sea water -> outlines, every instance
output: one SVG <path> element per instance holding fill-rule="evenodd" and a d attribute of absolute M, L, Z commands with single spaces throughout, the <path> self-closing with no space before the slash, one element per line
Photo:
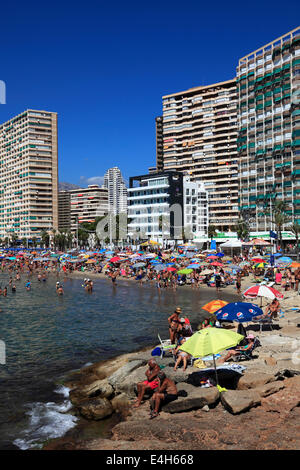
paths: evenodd
<path fill-rule="evenodd" d="M 180 287 L 176 291 L 159 289 L 149 283 L 141 286 L 131 281 L 118 281 L 116 287 L 107 279 L 95 279 L 93 293 L 87 293 L 82 286 L 83 280 L 76 278 L 60 278 L 64 289 L 64 296 L 58 296 L 55 289 L 56 277 L 51 277 L 45 282 L 38 281 L 35 275 L 31 277 L 32 287 L 30 291 L 25 290 L 26 276 L 15 282 L 17 289 L 13 294 L 8 285 L 9 275 L 1 273 L 0 278 L 0 287 L 8 286 L 8 297 L 0 297 L 0 340 L 4 341 L 6 352 L 6 364 L 0 364 L 0 449 L 22 449 L 39 448 L 49 439 L 62 436 L 76 425 L 78 418 L 71 413 L 71 404 L 68 397 L 69 390 L 61 384 L 68 373 L 92 363 L 158 343 L 157 334 L 164 338 L 168 338 L 168 327 L 167 318 L 178 305 L 182 308 L 183 316 L 187 316 L 195 327 L 203 318 L 202 305 L 215 298 L 221 298 L 228 301 L 236 300 L 235 296 L 229 295 L 226 291 L 216 294 L 215 289 L 196 289 Z"/>

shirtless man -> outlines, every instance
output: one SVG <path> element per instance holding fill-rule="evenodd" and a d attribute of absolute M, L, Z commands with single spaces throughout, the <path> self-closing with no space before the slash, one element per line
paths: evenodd
<path fill-rule="evenodd" d="M 158 416 L 161 404 L 166 404 L 177 399 L 178 393 L 175 383 L 171 379 L 167 378 L 164 372 L 160 371 L 157 376 L 159 382 L 159 386 L 158 390 L 154 393 L 150 403 L 151 410 L 150 415 L 150 420 Z"/>
<path fill-rule="evenodd" d="M 145 393 L 155 389 L 158 387 L 158 383 L 157 376 L 161 369 L 154 359 L 150 359 L 148 363 L 149 367 L 146 373 L 147 380 L 138 383 L 137 386 L 138 396 L 135 403 L 134 408 L 136 408 L 140 406 Z"/>

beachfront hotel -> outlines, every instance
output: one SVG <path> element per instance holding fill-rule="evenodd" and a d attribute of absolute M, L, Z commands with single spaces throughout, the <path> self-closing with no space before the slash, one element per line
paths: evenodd
<path fill-rule="evenodd" d="M 299 95 L 300 73 L 300 28 L 297 28 L 252 52 L 239 60 L 237 71 L 238 116 L 238 128 L 239 182 L 240 188 L 239 207 L 244 217 L 249 220 L 251 230 L 262 231 L 269 230 L 272 226 L 272 213 L 275 201 L 285 201 L 288 205 L 288 213 L 293 221 L 300 223 L 300 118 Z M 298 98 L 296 93 L 298 89 Z"/>
<path fill-rule="evenodd" d="M 30 239 L 34 237 L 38 238 L 43 230 L 49 231 L 58 228 L 58 161 L 57 138 L 57 113 L 37 110 L 28 110 L 0 125 L 0 238 Z"/>
<path fill-rule="evenodd" d="M 123 177 L 119 168 L 118 167 L 114 167 L 107 170 L 104 177 L 104 186 L 108 191 L 108 196 L 109 212 L 115 215 L 122 213 L 127 213 L 127 189 Z"/>
<path fill-rule="evenodd" d="M 232 230 L 238 219 L 238 161 L 236 140 L 237 136 L 237 107 L 236 80 L 232 79 L 227 81 L 189 89 L 184 91 L 163 96 L 163 171 L 173 169 L 190 176 L 191 181 L 202 182 L 209 195 L 209 222 L 222 232 Z M 157 148 L 157 165 L 160 165 L 161 157 Z"/>
<path fill-rule="evenodd" d="M 204 187 L 199 184 L 192 182 L 181 173 L 181 172 L 172 171 L 157 172 L 139 176 L 131 177 L 129 181 L 128 196 L 128 236 L 134 240 L 145 240 L 150 239 L 163 244 L 165 240 L 175 240 L 183 241 L 183 234 L 186 240 L 193 240 L 197 237 L 204 236 L 207 232 L 208 209 L 207 206 L 208 197 Z"/>
<path fill-rule="evenodd" d="M 74 234 L 83 222 L 90 223 L 95 222 L 97 217 L 102 217 L 108 213 L 109 206 L 108 199 L 108 191 L 106 188 L 95 185 L 90 185 L 86 188 L 75 189 L 70 191 L 70 208 L 71 230 Z"/>
<path fill-rule="evenodd" d="M 71 228 L 71 196 L 70 191 L 64 190 L 58 192 L 58 227 L 59 231 L 69 231 Z"/>

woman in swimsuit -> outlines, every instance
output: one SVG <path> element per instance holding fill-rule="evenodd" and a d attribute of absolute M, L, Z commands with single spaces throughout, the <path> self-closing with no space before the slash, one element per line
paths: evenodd
<path fill-rule="evenodd" d="M 176 339 L 176 336 L 180 328 L 180 319 L 179 314 L 182 314 L 182 311 L 180 307 L 177 307 L 174 312 L 168 319 L 169 327 L 169 331 L 171 344 L 174 344 Z"/>

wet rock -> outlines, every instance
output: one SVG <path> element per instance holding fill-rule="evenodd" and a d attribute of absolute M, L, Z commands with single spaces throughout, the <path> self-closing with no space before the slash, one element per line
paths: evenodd
<path fill-rule="evenodd" d="M 195 387 L 189 384 L 182 383 L 177 386 L 178 391 L 184 390 L 188 393 L 188 397 L 179 397 L 175 400 L 162 407 L 162 411 L 170 413 L 176 413 L 195 409 L 202 408 L 206 405 L 214 405 L 218 400 L 220 396 L 218 389 L 214 387 L 207 388 Z"/>
<path fill-rule="evenodd" d="M 118 395 L 111 400 L 111 404 L 115 412 L 122 412 L 122 413 L 126 411 L 130 408 L 131 403 L 130 400 L 126 394 L 122 393 L 123 394 Z"/>
<path fill-rule="evenodd" d="M 258 372 L 246 372 L 239 380 L 237 386 L 237 390 L 245 390 L 255 388 L 263 385 L 267 383 L 272 382 L 276 380 L 276 378 L 273 374 L 269 374 L 257 371 Z"/>
<path fill-rule="evenodd" d="M 113 408 L 110 402 L 107 398 L 95 398 L 86 401 L 82 403 L 77 407 L 81 415 L 88 419 L 99 420 L 103 419 L 109 416 L 113 413 Z"/>
<path fill-rule="evenodd" d="M 127 363 L 117 370 L 110 376 L 109 376 L 107 380 L 112 387 L 116 388 L 125 380 L 128 375 L 136 369 L 144 365 L 144 361 L 142 360 L 134 360 Z"/>
<path fill-rule="evenodd" d="M 241 413 L 249 410 L 249 409 L 258 405 L 262 402 L 259 393 L 254 390 L 230 390 L 221 394 L 221 401 L 223 405 L 230 413 L 235 414 Z"/>
<path fill-rule="evenodd" d="M 89 398 L 97 397 L 102 398 L 108 398 L 113 395 L 113 390 L 112 386 L 108 383 L 106 379 L 102 380 L 98 380 L 94 381 L 90 384 L 83 387 L 79 387 L 71 390 L 69 396 L 71 401 L 74 406 L 78 405 Z"/>

